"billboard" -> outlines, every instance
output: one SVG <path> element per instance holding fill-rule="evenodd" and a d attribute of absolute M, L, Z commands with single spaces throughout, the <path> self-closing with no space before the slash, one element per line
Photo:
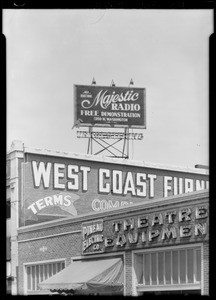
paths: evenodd
<path fill-rule="evenodd" d="M 74 85 L 74 93 L 75 113 L 74 120 L 77 125 L 90 127 L 94 126 L 101 127 L 114 127 L 137 128 L 146 128 L 146 103 L 145 88 L 139 88 L 123 87 L 103 86 L 78 85 Z"/>
<path fill-rule="evenodd" d="M 137 166 L 126 163 L 112 163 L 104 159 L 101 161 L 95 158 L 89 159 L 79 159 L 75 157 L 68 157 L 36 154 L 29 152 L 23 165 L 22 180 L 23 186 L 21 206 L 21 224 L 26 225 L 53 220 L 65 217 L 74 217 L 88 213 L 99 212 L 124 206 L 143 202 L 145 200 L 151 201 L 151 200 L 205 189 L 209 187 L 209 179 L 208 175 L 150 167 L 146 167 L 141 165 Z"/>

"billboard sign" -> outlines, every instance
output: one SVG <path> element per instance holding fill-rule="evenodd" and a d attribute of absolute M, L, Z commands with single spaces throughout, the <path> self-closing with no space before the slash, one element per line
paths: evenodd
<path fill-rule="evenodd" d="M 102 127 L 114 127 L 137 128 L 146 128 L 146 102 L 145 89 L 143 88 L 120 87 L 106 86 L 74 85 L 75 120 L 75 125 L 91 127 L 93 126 Z"/>
<path fill-rule="evenodd" d="M 125 138 L 129 140 L 142 140 L 143 138 L 143 133 L 131 133 L 113 132 L 95 132 L 81 131 L 77 131 L 77 138 L 89 138 L 93 137 L 95 139 L 123 139 Z"/>
<path fill-rule="evenodd" d="M 124 206 L 142 202 L 145 200 L 151 200 L 205 189 L 209 187 L 209 179 L 208 175 L 171 170 L 166 170 L 141 166 L 135 166 L 131 164 L 117 163 L 102 161 L 65 157 L 47 155 L 33 154 L 28 153 L 26 161 L 23 165 L 22 180 L 23 184 L 21 217 L 23 226 L 41 222 L 53 220 L 64 217 L 74 217 L 85 214 L 95 212 L 99 212 Z"/>

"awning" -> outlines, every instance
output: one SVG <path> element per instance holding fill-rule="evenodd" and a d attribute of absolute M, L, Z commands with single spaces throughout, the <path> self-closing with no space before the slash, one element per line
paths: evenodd
<path fill-rule="evenodd" d="M 92 292 L 119 292 L 123 291 L 123 261 L 119 258 L 112 258 L 114 259 L 109 259 L 86 261 L 77 261 L 73 262 L 67 267 L 58 273 L 44 281 L 39 284 L 39 288 L 45 290 L 60 291 L 71 290 L 75 291 L 88 290 Z"/>

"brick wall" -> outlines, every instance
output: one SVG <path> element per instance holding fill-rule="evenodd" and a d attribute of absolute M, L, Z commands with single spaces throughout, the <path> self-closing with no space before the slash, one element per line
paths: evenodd
<path fill-rule="evenodd" d="M 19 293 L 23 295 L 24 277 L 22 264 L 30 262 L 40 262 L 47 261 L 55 259 L 66 259 L 66 267 L 71 263 L 71 257 L 79 256 L 81 252 L 81 240 L 80 233 L 75 232 L 75 233 L 66 234 L 66 235 L 55 236 L 47 238 L 37 239 L 31 241 L 21 242 L 18 243 L 19 259 Z"/>
<path fill-rule="evenodd" d="M 43 226 L 45 227 L 41 229 L 37 229 L 29 232 L 22 233 L 22 235 L 19 235 L 19 240 L 23 240 L 42 237 L 44 236 L 44 237 L 55 234 L 60 234 L 69 232 L 74 231 L 80 230 L 81 228 L 81 224 L 79 223 L 74 223 L 72 224 L 68 224 L 67 226 L 63 225 L 56 226 L 50 227 L 46 227 L 46 225 Z"/>
<path fill-rule="evenodd" d="M 125 254 L 125 270 L 126 274 L 125 281 L 126 279 L 125 285 L 126 287 L 125 292 L 127 296 L 132 296 L 132 252 L 130 251 L 126 251 Z"/>
<path fill-rule="evenodd" d="M 47 224 L 33 226 L 20 230 L 18 238 L 19 268 L 19 295 L 24 293 L 23 287 L 24 285 L 23 270 L 23 265 L 26 263 L 30 263 L 41 262 L 56 259 L 66 259 L 66 267 L 71 261 L 71 257 L 82 256 L 81 224 L 86 220 L 84 218 L 78 222 L 73 219 L 66 221 L 60 220 L 51 226 Z M 163 212 L 180 208 L 200 206 L 208 204 L 208 197 L 204 200 L 202 198 L 186 202 L 177 204 L 173 203 L 159 208 L 154 207 L 146 209 L 144 205 L 142 209 L 136 210 L 129 210 L 123 213 L 119 210 L 113 214 L 105 215 L 97 214 L 90 216 L 91 220 L 95 219 L 95 220 L 103 218 L 104 222 L 104 237 L 108 234 L 111 235 L 113 231 L 113 226 L 112 224 L 114 220 L 121 220 L 132 217 L 136 218 L 139 215 L 151 214 L 157 212 Z M 112 253 L 115 255 L 123 251 L 125 254 L 125 293 L 128 297 L 133 294 L 132 273 L 132 250 L 148 248 L 152 248 L 152 243 L 144 244 L 140 243 L 130 246 L 128 244 L 124 246 L 104 249 L 104 253 L 98 254 L 98 258 Z M 177 242 L 167 241 L 167 243 L 155 242 L 154 243 L 153 247 L 159 247 L 176 245 L 193 243 L 203 243 L 204 265 L 204 270 L 203 294 L 208 295 L 209 265 L 208 240 L 208 234 L 195 239 L 185 238 L 182 240 L 178 238 Z M 84 256 L 90 258 L 91 254 Z"/>

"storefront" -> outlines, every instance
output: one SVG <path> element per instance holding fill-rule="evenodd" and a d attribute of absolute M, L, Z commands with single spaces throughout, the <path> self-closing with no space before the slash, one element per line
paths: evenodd
<path fill-rule="evenodd" d="M 19 293 L 24 294 L 50 293 L 52 292 L 78 294 L 108 294 L 139 295 L 148 293 L 161 294 L 183 293 L 194 294 L 208 294 L 208 272 L 209 264 L 208 259 L 209 237 L 208 233 L 209 217 L 209 198 L 208 191 L 200 191 L 184 195 L 173 196 L 166 199 L 158 199 L 151 203 L 136 204 L 131 207 L 123 207 L 118 209 L 85 215 L 66 220 L 61 220 L 20 228 L 18 244 L 19 254 Z"/>
<path fill-rule="evenodd" d="M 51 294 L 55 293 L 78 294 L 140 295 L 152 293 L 157 294 L 194 294 L 208 294 L 208 290 L 209 204 L 209 178 L 206 171 L 184 168 L 174 168 L 121 159 L 106 158 L 89 155 L 78 155 L 45 150 L 24 148 L 19 178 L 20 193 L 19 212 L 19 224 L 17 240 L 18 258 L 17 276 L 18 280 L 18 294 Z"/>

